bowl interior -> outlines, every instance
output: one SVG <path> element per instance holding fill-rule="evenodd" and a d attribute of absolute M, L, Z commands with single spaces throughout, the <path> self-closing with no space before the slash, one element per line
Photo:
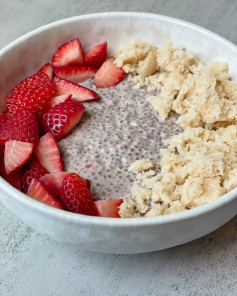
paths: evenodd
<path fill-rule="evenodd" d="M 108 49 L 110 53 L 116 52 L 119 46 L 126 43 L 132 39 L 139 38 L 152 44 L 159 47 L 171 41 L 174 46 L 182 46 L 191 51 L 196 55 L 204 62 L 210 62 L 214 60 L 226 61 L 229 67 L 229 71 L 234 81 L 237 81 L 237 71 L 235 71 L 237 63 L 235 56 L 236 50 L 234 45 L 215 34 L 199 27 L 188 23 L 170 18 L 150 14 L 134 13 L 105 13 L 103 14 L 95 14 L 72 18 L 60 21 L 47 25 L 21 37 L 1 51 L 0 58 L 0 66 L 3 74 L 0 80 L 0 91 L 1 105 L 3 105 L 3 98 L 16 84 L 27 76 L 37 71 L 41 67 L 43 63 L 50 62 L 53 54 L 58 47 L 69 40 L 78 36 L 85 50 L 96 44 L 104 41 L 108 41 Z"/>

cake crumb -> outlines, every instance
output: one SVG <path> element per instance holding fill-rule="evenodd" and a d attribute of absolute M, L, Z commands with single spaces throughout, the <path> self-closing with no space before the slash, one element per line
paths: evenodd
<path fill-rule="evenodd" d="M 154 168 L 155 164 L 151 161 L 147 159 L 140 159 L 142 160 L 138 160 L 131 164 L 128 169 L 130 172 L 137 173 L 143 171 L 150 170 Z"/>
<path fill-rule="evenodd" d="M 228 65 L 221 61 L 216 61 L 207 66 L 190 52 L 181 47 L 173 48 L 172 42 L 160 48 L 136 39 L 120 48 L 115 60 L 116 65 L 121 67 L 129 74 L 128 79 L 133 82 L 135 90 L 146 86 L 148 92 L 156 92 L 145 100 L 159 113 L 159 120 L 164 121 L 174 110 L 179 116 L 176 123 L 185 130 L 180 134 L 173 136 L 165 142 L 166 148 L 160 150 L 161 158 L 159 166 L 161 171 L 156 173 L 154 163 L 146 159 L 138 160 L 129 166 L 129 171 L 136 173 L 136 179 L 132 187 L 131 198 L 124 200 L 120 207 L 120 215 L 127 218 L 136 217 L 147 217 L 165 215 L 188 210 L 215 200 L 237 186 L 237 85 L 232 81 L 228 71 Z"/>
<path fill-rule="evenodd" d="M 200 62 L 192 53 L 187 51 L 182 47 L 173 48 L 171 42 L 161 48 L 157 48 L 147 43 L 136 39 L 120 48 L 115 60 L 116 64 L 124 69 L 129 75 L 129 80 L 134 83 L 134 88 L 138 89 L 142 87 L 146 87 L 148 91 L 158 92 L 157 95 L 153 95 L 147 98 L 147 102 L 150 103 L 159 114 L 159 120 L 164 121 L 169 115 L 172 110 L 180 115 L 177 124 L 184 128 L 190 126 L 192 127 L 205 126 L 212 128 L 237 124 L 237 86 L 230 78 L 227 64 L 220 61 L 213 62 L 209 67 Z"/>
<path fill-rule="evenodd" d="M 184 132 L 174 136 L 166 141 L 167 148 L 161 150 L 162 157 L 160 162 L 161 172 L 156 174 L 153 166 L 148 170 L 141 171 L 142 165 L 137 172 L 136 179 L 132 187 L 132 198 L 124 201 L 120 208 L 120 213 L 121 217 L 146 217 L 164 215 L 191 209 L 217 199 L 237 186 L 237 125 L 231 125 L 214 131 L 200 127 L 195 128 L 187 127 Z M 138 160 L 133 167 L 137 166 Z"/>

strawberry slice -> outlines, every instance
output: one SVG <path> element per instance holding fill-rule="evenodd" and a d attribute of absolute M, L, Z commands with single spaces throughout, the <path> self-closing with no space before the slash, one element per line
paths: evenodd
<path fill-rule="evenodd" d="M 49 85 L 51 85 L 51 81 L 50 81 L 48 76 L 45 73 L 39 72 L 35 74 L 26 78 L 22 81 L 16 86 L 14 87 L 12 91 L 18 91 L 33 87 L 38 87 L 38 86 L 43 88 L 44 86 L 46 87 Z"/>
<path fill-rule="evenodd" d="M 3 145 L 6 141 L 13 140 L 32 143 L 35 147 L 38 144 L 39 140 L 39 129 L 37 121 L 34 115 L 30 111 L 21 109 L 18 109 L 15 114 L 14 114 L 10 117 L 1 125 L 0 126 L 0 144 Z"/>
<path fill-rule="evenodd" d="M 12 115 L 10 113 L 6 111 L 7 112 L 0 113 L 0 124 L 4 124 L 2 123 L 6 122 L 6 120 Z"/>
<path fill-rule="evenodd" d="M 90 190 L 90 180 L 88 179 L 83 179 L 88 189 Z"/>
<path fill-rule="evenodd" d="M 73 96 L 71 94 L 67 95 L 69 94 L 65 95 L 63 95 L 55 96 L 51 98 L 49 104 L 50 108 L 51 108 L 58 104 L 62 103 L 68 99 L 69 99 Z"/>
<path fill-rule="evenodd" d="M 49 192 L 47 190 L 43 184 L 38 180 L 37 179 L 33 179 L 30 184 L 29 188 L 27 192 L 27 195 L 34 199 L 53 207 L 60 209 L 63 209 L 63 206 L 60 201 L 59 201 Z"/>
<path fill-rule="evenodd" d="M 64 79 L 57 77 L 55 77 L 54 81 L 54 85 L 56 92 L 55 96 L 56 95 L 61 95 L 70 94 L 72 95 L 72 99 L 74 99 L 78 101 L 85 101 L 94 100 L 99 98 L 97 93 L 92 90 Z"/>
<path fill-rule="evenodd" d="M 82 67 L 65 66 L 60 68 L 55 69 L 55 72 L 56 76 L 67 80 L 75 83 L 79 83 L 87 80 L 95 76 L 96 70 L 95 68 L 83 66 L 84 67 Z"/>
<path fill-rule="evenodd" d="M 87 66 L 88 65 L 97 69 L 103 64 L 106 59 L 107 55 L 107 42 L 105 42 L 95 46 L 86 52 L 85 57 L 85 61 Z"/>
<path fill-rule="evenodd" d="M 0 113 L 0 124 L 1 124 L 5 121 L 5 117 L 3 113 Z"/>
<path fill-rule="evenodd" d="M 112 59 L 107 59 L 102 65 L 95 75 L 94 77 L 93 84 L 98 88 L 105 88 L 117 85 L 118 83 L 122 81 L 124 76 L 125 76 L 125 72 L 123 69 L 119 68 L 114 64 Z"/>
<path fill-rule="evenodd" d="M 35 155 L 42 166 L 50 173 L 56 172 L 59 171 L 63 171 L 63 168 L 57 143 L 54 138 L 52 134 L 49 132 L 40 138 L 39 144 L 37 146 L 34 151 Z"/>
<path fill-rule="evenodd" d="M 5 98 L 8 111 L 11 113 L 13 113 L 20 108 L 29 110 L 33 112 L 37 117 L 37 118 L 41 118 L 47 104 L 48 99 L 52 97 L 54 93 L 54 90 L 52 82 L 49 78 L 48 75 L 42 72 L 39 72 L 29 77 L 24 80 L 13 89 L 9 95 Z"/>
<path fill-rule="evenodd" d="M 4 146 L 0 146 L 0 176 L 4 179 L 14 187 L 19 190 L 20 190 L 21 186 L 22 170 L 22 168 L 20 168 L 17 170 L 13 172 L 9 175 L 8 176 L 5 169 L 4 160 Z"/>
<path fill-rule="evenodd" d="M 39 71 L 39 72 L 43 72 L 43 73 L 47 74 L 51 81 L 53 80 L 53 68 L 51 64 L 49 63 L 45 64 Z"/>
<path fill-rule="evenodd" d="M 58 48 L 55 54 L 52 59 L 52 63 L 54 68 L 70 65 L 84 65 L 85 61 L 85 55 L 80 42 L 78 38 L 76 38 L 64 44 Z"/>
<path fill-rule="evenodd" d="M 39 178 L 39 179 L 48 189 L 54 196 L 60 199 L 61 197 L 61 188 L 64 177 L 70 173 L 67 172 L 55 172 L 57 173 L 46 174 Z M 89 190 L 90 190 L 90 182 L 88 179 L 84 179 L 82 178 L 86 185 Z"/>
<path fill-rule="evenodd" d="M 6 119 L 4 113 L 0 113 L 0 124 L 4 123 L 4 122 Z"/>
<path fill-rule="evenodd" d="M 29 158 L 32 153 L 33 149 L 33 145 L 32 143 L 24 142 L 14 140 L 10 140 L 6 142 L 5 141 L 4 161 L 6 171 L 7 175 L 16 170 L 24 164 Z"/>
<path fill-rule="evenodd" d="M 86 215 L 97 216 L 98 214 L 90 192 L 82 178 L 78 175 L 74 173 L 68 173 L 70 174 L 66 175 L 63 181 L 61 189 L 61 200 L 66 210 L 77 213 Z"/>
<path fill-rule="evenodd" d="M 66 172 L 65 172 L 61 171 L 63 172 L 58 172 L 49 174 L 45 174 L 45 175 L 39 178 L 39 179 L 42 183 L 55 197 L 60 199 L 61 195 L 61 188 L 64 177 L 70 173 Z"/>
<path fill-rule="evenodd" d="M 19 190 L 21 190 L 21 182 L 22 174 L 22 170 L 21 168 L 8 175 L 3 178 L 10 184 L 14 187 Z"/>
<path fill-rule="evenodd" d="M 72 131 L 71 130 L 79 123 L 79 122 L 83 113 L 84 113 L 85 109 L 85 108 L 82 104 L 75 100 L 70 99 L 66 100 L 66 101 L 55 106 L 51 109 L 43 116 L 43 120 L 44 128 L 46 132 L 51 132 L 57 141 L 59 141 Z"/>
<path fill-rule="evenodd" d="M 42 166 L 34 155 L 34 153 L 27 162 L 25 166 L 24 167 L 24 175 L 22 176 L 21 187 L 21 191 L 25 193 L 27 193 L 29 186 L 33 178 L 38 179 L 40 179 L 40 177 L 46 174 L 48 174 L 48 171 Z"/>
<path fill-rule="evenodd" d="M 122 199 L 118 199 L 116 200 L 99 200 L 94 202 L 98 212 L 98 216 L 105 217 L 116 218 L 120 218 L 119 212 L 119 208 L 121 204 L 123 201 Z"/>
<path fill-rule="evenodd" d="M 13 172 L 9 175 L 8 176 L 5 170 L 5 174 L 1 173 L 0 172 L 0 176 L 4 179 L 10 184 L 14 187 L 19 190 L 21 190 L 21 186 L 22 172 L 22 168 L 19 168 L 19 169 Z"/>

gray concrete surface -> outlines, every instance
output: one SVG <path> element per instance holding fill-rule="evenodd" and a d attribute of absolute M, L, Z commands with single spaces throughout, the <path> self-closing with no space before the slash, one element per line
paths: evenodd
<path fill-rule="evenodd" d="M 174 295 L 221 295 L 237 295 L 237 217 L 216 231 L 196 241 L 174 248 L 154 253 L 137 255 L 111 255 L 82 252 L 69 249 L 34 231 L 26 226 L 0 204 L 0 296 L 40 296 L 113 295 L 140 295 L 144 296 L 149 295 L 169 296 Z M 189 21 L 207 28 L 221 35 L 237 44 L 237 1 L 231 0 L 202 1 L 154 0 L 126 0 L 115 1 L 105 0 L 101 1 L 83 0 L 79 1 L 71 0 L 66 1 L 54 0 L 48 1 L 14 0 L 10 1 L 0 0 L 0 48 L 22 35 L 40 26 L 62 18 L 89 13 L 108 11 L 130 11 L 151 12 L 170 16 Z"/>

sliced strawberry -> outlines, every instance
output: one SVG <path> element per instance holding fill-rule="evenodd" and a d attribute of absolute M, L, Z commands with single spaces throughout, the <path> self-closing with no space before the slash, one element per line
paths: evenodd
<path fill-rule="evenodd" d="M 4 113 L 0 113 L 0 124 L 1 124 L 5 121 L 5 117 Z"/>
<path fill-rule="evenodd" d="M 69 99 L 73 96 L 71 94 L 67 95 L 69 94 L 65 95 L 63 95 L 55 96 L 51 98 L 49 104 L 50 108 L 51 108 L 58 104 L 62 103 L 68 99 Z"/>
<path fill-rule="evenodd" d="M 90 180 L 88 179 L 83 179 L 88 189 L 90 190 Z"/>
<path fill-rule="evenodd" d="M 11 140 L 15 140 L 24 142 L 28 142 L 34 144 L 34 146 L 38 144 L 39 140 L 39 129 L 37 121 L 34 115 L 30 111 L 21 109 L 18 109 L 15 114 L 14 114 L 10 117 L 1 125 L 0 126 L 0 144 L 2 145 L 7 141 Z"/>
<path fill-rule="evenodd" d="M 5 177 L 4 179 L 10 184 L 14 187 L 19 190 L 21 190 L 21 184 L 22 172 L 22 168 L 19 169 L 11 174 Z"/>
<path fill-rule="evenodd" d="M 29 158 L 33 150 L 33 145 L 32 143 L 24 142 L 14 140 L 10 140 L 6 142 L 5 142 L 4 163 L 7 175 L 24 165 Z"/>
<path fill-rule="evenodd" d="M 22 168 L 20 168 L 14 172 L 13 172 L 9 175 L 8 176 L 5 169 L 4 160 L 4 146 L 0 146 L 0 176 L 3 178 L 14 187 L 19 190 L 21 189 L 21 184 L 22 172 Z"/>
<path fill-rule="evenodd" d="M 6 122 L 6 120 L 12 115 L 10 113 L 6 111 L 7 112 L 0 113 L 0 124 L 2 124 Z"/>
<path fill-rule="evenodd" d="M 51 132 L 57 141 L 59 141 L 72 131 L 71 130 L 79 123 L 81 117 L 85 110 L 85 108 L 82 104 L 77 101 L 72 99 L 71 99 L 66 100 L 66 101 L 55 106 L 51 109 L 43 116 L 43 120 L 44 128 L 46 132 Z"/>
<path fill-rule="evenodd" d="M 64 177 L 70 173 L 67 172 L 55 172 L 57 173 L 46 174 L 39 178 L 39 179 L 49 190 L 54 196 L 60 199 L 61 197 L 61 188 Z M 90 190 L 90 182 L 88 179 L 84 179 L 82 178 L 86 185 L 89 190 Z"/>
<path fill-rule="evenodd" d="M 54 81 L 54 85 L 56 92 L 55 96 L 56 95 L 61 95 L 70 94 L 72 95 L 72 99 L 74 99 L 78 101 L 87 101 L 97 99 L 99 98 L 97 93 L 92 90 L 64 79 L 57 77 L 55 77 Z"/>
<path fill-rule="evenodd" d="M 52 82 L 49 78 L 48 75 L 42 72 L 39 72 L 29 77 L 24 80 L 13 89 L 9 95 L 5 98 L 8 111 L 11 113 L 15 113 L 17 109 L 21 108 L 22 109 L 26 109 L 31 111 L 38 117 L 36 118 L 41 118 L 47 105 L 47 101 L 53 96 L 54 90 Z"/>
<path fill-rule="evenodd" d="M 107 59 L 102 65 L 95 75 L 94 77 L 93 84 L 98 88 L 105 88 L 117 85 L 121 80 L 122 82 L 124 75 L 125 77 L 125 72 L 123 69 L 119 68 L 114 64 L 112 59 Z"/>
<path fill-rule="evenodd" d="M 98 214 L 90 192 L 82 178 L 78 175 L 74 173 L 69 173 L 71 174 L 66 175 L 63 181 L 61 189 L 61 200 L 66 210 L 73 212 L 82 214 L 86 215 L 97 216 Z"/>
<path fill-rule="evenodd" d="M 60 199 L 61 195 L 61 188 L 64 177 L 70 173 L 66 172 L 55 172 L 57 173 L 46 174 L 38 179 L 43 183 L 43 184 L 55 197 Z"/>
<path fill-rule="evenodd" d="M 116 218 L 120 218 L 119 212 L 119 208 L 121 204 L 123 201 L 122 199 L 118 199 L 116 200 L 99 200 L 94 202 L 98 212 L 98 216 L 105 217 Z"/>
<path fill-rule="evenodd" d="M 19 169 L 15 171 L 9 175 L 6 174 L 3 176 L 0 174 L 3 178 L 4 179 L 10 184 L 14 187 L 19 190 L 21 190 L 21 184 L 22 172 L 22 168 L 19 168 Z"/>
<path fill-rule="evenodd" d="M 43 136 L 40 139 L 39 143 L 35 149 L 34 152 L 38 160 L 45 169 L 50 173 L 56 172 L 59 171 L 63 171 L 63 168 L 60 156 L 60 151 L 59 151 L 57 143 L 51 133 L 48 133 Z"/>
<path fill-rule="evenodd" d="M 52 59 L 52 63 L 54 68 L 70 65 L 84 65 L 85 61 L 85 55 L 80 42 L 78 38 L 76 38 L 64 44 L 58 48 L 55 54 Z"/>
<path fill-rule="evenodd" d="M 67 66 L 66 66 L 59 68 L 55 69 L 55 72 L 56 76 L 67 80 L 75 83 L 79 83 L 87 80 L 95 76 L 96 70 L 95 68 L 83 66 L 84 67 Z"/>
<path fill-rule="evenodd" d="M 61 209 L 63 209 L 63 206 L 60 201 L 57 200 L 45 187 L 39 180 L 35 179 L 33 179 L 30 184 L 29 188 L 27 192 L 27 195 L 34 199 L 53 207 Z"/>
<path fill-rule="evenodd" d="M 85 56 L 85 60 L 86 64 L 97 69 L 103 64 L 106 59 L 107 55 L 107 42 L 105 42 L 95 46 L 86 52 Z"/>
<path fill-rule="evenodd" d="M 53 80 L 53 68 L 51 64 L 49 63 L 45 64 L 39 71 L 39 72 L 43 72 L 43 73 L 47 74 L 51 81 Z"/>
<path fill-rule="evenodd" d="M 0 120 L 0 124 L 4 124 L 2 123 L 6 122 L 7 119 L 11 117 L 11 115 L 8 111 L 4 111 L 6 112 L 1 113 Z"/>
<path fill-rule="evenodd" d="M 24 175 L 22 176 L 21 187 L 21 191 L 24 191 L 22 192 L 27 193 L 29 186 L 33 178 L 38 179 L 42 176 L 49 173 L 46 169 L 42 166 L 34 155 L 32 155 L 24 167 Z"/>
<path fill-rule="evenodd" d="M 43 89 L 43 87 L 47 87 L 51 85 L 51 81 L 50 81 L 48 76 L 45 73 L 39 72 L 35 74 L 26 78 L 22 81 L 16 86 L 14 87 L 12 91 L 18 91 L 23 90 L 29 88 L 41 86 Z"/>

